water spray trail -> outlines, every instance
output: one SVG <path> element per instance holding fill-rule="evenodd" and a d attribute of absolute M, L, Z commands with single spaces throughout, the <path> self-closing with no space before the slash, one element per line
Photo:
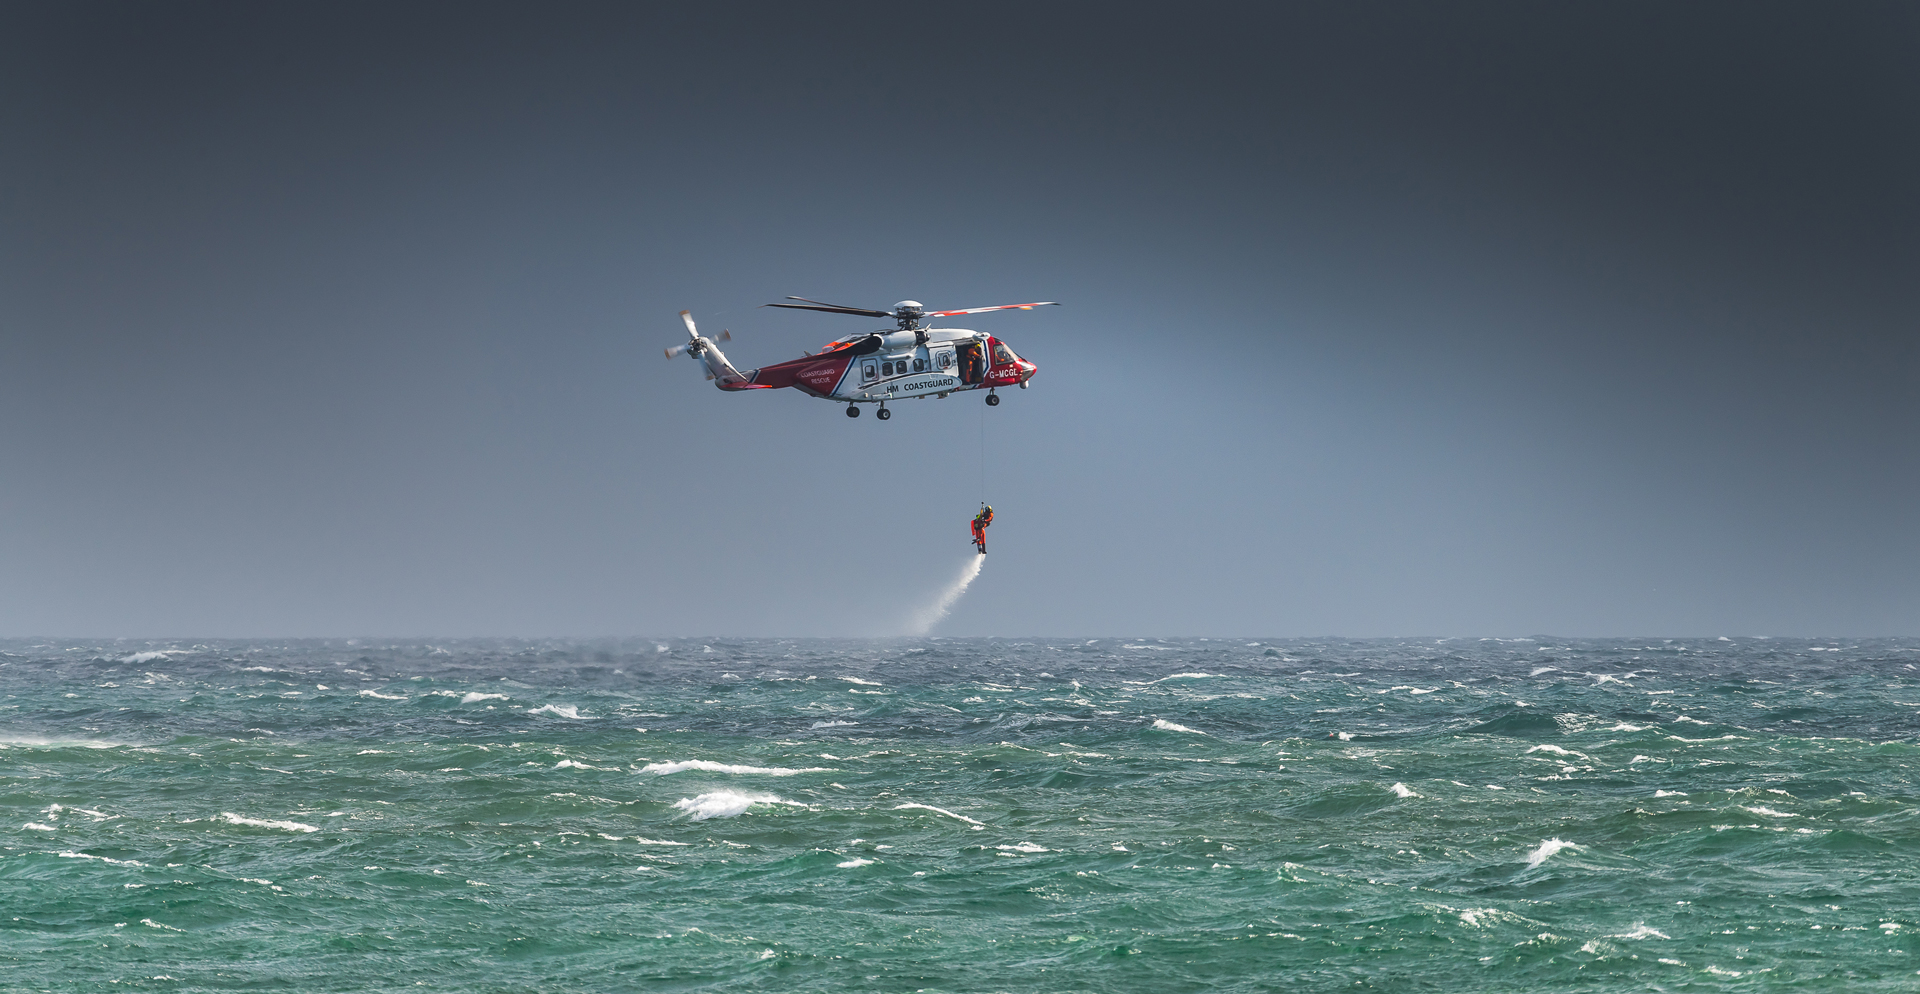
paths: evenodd
<path fill-rule="evenodd" d="M 985 558 L 984 554 L 976 554 L 969 557 L 956 579 L 938 595 L 935 600 L 915 613 L 909 627 L 911 635 L 927 635 L 932 627 L 945 617 L 954 603 L 963 595 L 971 583 L 981 572 Z"/>

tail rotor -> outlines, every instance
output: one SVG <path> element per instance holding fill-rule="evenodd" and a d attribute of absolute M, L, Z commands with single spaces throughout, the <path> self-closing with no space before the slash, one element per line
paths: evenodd
<path fill-rule="evenodd" d="M 685 343 L 664 350 L 665 356 L 669 360 L 683 354 L 690 354 L 698 357 L 706 347 L 698 332 L 693 318 L 688 310 L 682 310 L 680 315 L 689 332 L 689 341 Z M 731 340 L 730 330 L 723 330 L 716 340 L 724 342 Z"/>

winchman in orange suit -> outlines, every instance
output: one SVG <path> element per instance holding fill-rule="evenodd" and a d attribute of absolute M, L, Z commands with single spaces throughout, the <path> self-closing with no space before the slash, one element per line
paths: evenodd
<path fill-rule="evenodd" d="M 983 505 L 983 509 L 973 517 L 971 524 L 973 540 L 980 554 L 984 555 L 986 550 L 985 543 L 985 529 L 992 523 L 994 512 L 990 505 Z"/>

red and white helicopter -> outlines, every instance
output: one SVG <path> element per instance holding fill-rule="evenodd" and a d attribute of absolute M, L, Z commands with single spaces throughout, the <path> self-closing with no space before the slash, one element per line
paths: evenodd
<path fill-rule="evenodd" d="M 987 389 L 986 404 L 998 405 L 998 387 L 1025 387 L 1038 368 L 1015 354 L 1005 343 L 990 335 L 972 330 L 921 328 L 921 320 L 1056 305 L 1044 302 L 928 312 L 918 301 L 900 301 L 890 310 L 856 308 L 791 297 L 803 303 L 762 305 L 893 319 L 897 328 L 845 337 L 801 358 L 742 372 L 733 366 L 710 339 L 700 336 L 689 311 L 680 312 L 691 338 L 687 343 L 664 350 L 668 359 L 687 353 L 702 361 L 719 389 L 733 391 L 792 387 L 809 395 L 846 403 L 848 417 L 858 417 L 860 403 L 878 403 L 877 418 L 890 419 L 889 401 L 912 398 L 941 397 L 960 391 Z M 730 340 L 730 333 L 723 331 L 720 341 Z"/>

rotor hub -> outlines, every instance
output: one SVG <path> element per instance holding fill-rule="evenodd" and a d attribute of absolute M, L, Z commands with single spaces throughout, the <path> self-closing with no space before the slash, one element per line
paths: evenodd
<path fill-rule="evenodd" d="M 924 316 L 924 306 L 919 301 L 909 300 L 902 300 L 893 305 L 892 314 L 902 330 L 918 330 L 918 320 Z"/>

